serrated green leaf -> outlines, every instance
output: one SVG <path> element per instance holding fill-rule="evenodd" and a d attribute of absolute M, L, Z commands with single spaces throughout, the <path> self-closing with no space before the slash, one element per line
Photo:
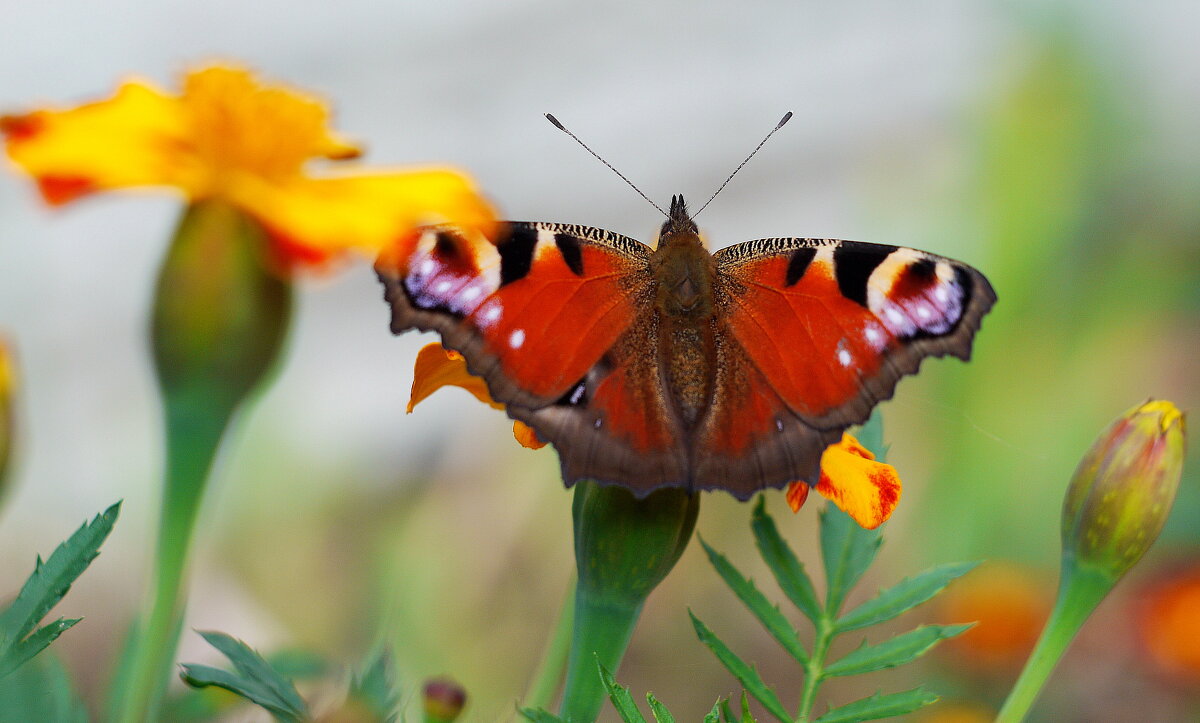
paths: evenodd
<path fill-rule="evenodd" d="M 790 548 L 780 535 L 772 518 L 765 510 L 765 498 L 760 495 L 752 515 L 752 529 L 761 555 L 771 570 L 780 588 L 793 604 L 808 618 L 815 623 L 821 617 L 821 607 L 812 582 L 805 570 Z"/>
<path fill-rule="evenodd" d="M 382 648 L 369 659 L 361 672 L 353 676 L 348 693 L 350 698 L 360 702 L 383 723 L 394 723 L 398 717 L 397 708 L 399 704 L 400 696 L 397 690 L 389 652 Z"/>
<path fill-rule="evenodd" d="M 61 618 L 38 629 L 31 634 L 8 649 L 0 659 L 0 679 L 11 673 L 46 648 L 64 632 L 82 620 L 82 618 L 69 619 Z"/>
<path fill-rule="evenodd" d="M 652 693 L 647 693 L 647 699 L 653 715 L 658 723 L 675 723 L 675 717 L 667 710 L 665 706 L 654 697 Z"/>
<path fill-rule="evenodd" d="M 809 657 L 790 623 L 776 605 L 770 603 L 753 582 L 742 575 L 724 556 L 717 552 L 702 539 L 700 541 L 711 563 L 723 579 L 768 631 L 793 658 L 802 664 L 807 664 Z"/>
<path fill-rule="evenodd" d="M 830 502 L 822 512 L 820 518 L 820 531 L 821 547 L 827 582 L 826 609 L 832 616 L 838 613 L 847 595 L 872 562 L 881 543 L 881 530 L 866 530 Z"/>
<path fill-rule="evenodd" d="M 844 632 L 876 624 L 893 618 L 925 602 L 943 590 L 949 583 L 977 566 L 979 562 L 967 562 L 941 565 L 904 580 L 892 587 L 882 591 L 874 597 L 843 616 L 835 624 L 835 631 Z"/>
<path fill-rule="evenodd" d="M 233 673 L 202 665 L 183 665 L 182 679 L 194 687 L 218 686 L 242 696 L 266 709 L 279 719 L 287 721 L 302 721 L 308 716 L 307 706 L 296 690 L 292 682 L 277 672 L 257 653 L 244 643 L 222 633 L 203 630 L 200 635 L 229 659 L 238 673 Z"/>
<path fill-rule="evenodd" d="M 876 645 L 868 645 L 864 642 L 859 648 L 826 667 L 824 672 L 825 676 L 840 676 L 855 675 L 898 666 L 910 662 L 925 653 L 940 641 L 960 634 L 971 627 L 970 623 L 965 625 L 937 625 L 923 626 Z"/>
<path fill-rule="evenodd" d="M 609 695 L 610 700 L 620 716 L 625 723 L 647 723 L 637 707 L 628 688 L 619 685 L 603 664 L 597 661 L 597 665 L 601 679 Z"/>
<path fill-rule="evenodd" d="M 88 723 L 89 717 L 86 708 L 75 691 L 66 670 L 54 654 L 50 653 L 39 657 L 0 681 L 0 723 L 29 723 L 34 721 L 51 723 Z"/>
<path fill-rule="evenodd" d="M 35 568 L 12 603 L 0 613 L 0 677 L 7 675 L 42 650 L 59 635 L 75 623 L 61 619 L 40 629 L 26 640 L 41 620 L 66 594 L 73 583 L 99 554 L 99 548 L 111 532 L 119 513 L 120 505 L 120 501 L 82 526 L 64 542 L 44 561 L 38 556 L 35 563 Z"/>
<path fill-rule="evenodd" d="M 919 688 L 905 692 L 885 695 L 877 693 L 871 696 L 831 710 L 815 720 L 813 723 L 857 723 L 907 714 L 938 701 L 938 696 Z"/>
<path fill-rule="evenodd" d="M 702 622 L 689 610 L 689 615 L 700 641 L 710 648 L 721 662 L 741 683 L 747 692 L 762 704 L 770 713 L 781 721 L 790 723 L 791 718 L 773 690 L 768 687 L 753 667 L 747 664 L 735 654 Z"/>
<path fill-rule="evenodd" d="M 567 723 L 564 720 L 556 716 L 541 708 L 518 708 L 518 712 L 527 720 L 533 723 Z"/>

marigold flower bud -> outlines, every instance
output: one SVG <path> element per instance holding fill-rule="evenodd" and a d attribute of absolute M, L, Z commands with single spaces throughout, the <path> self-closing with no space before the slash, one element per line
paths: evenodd
<path fill-rule="evenodd" d="M 1128 411 L 1101 434 L 1078 466 L 1064 501 L 1062 528 L 1064 557 L 1100 568 L 1116 581 L 1139 560 L 1159 535 L 1172 507 L 1180 479 L 1185 448 L 1185 424 L 1183 414 L 1171 402 L 1151 400 Z"/>
<path fill-rule="evenodd" d="M 423 703 L 426 723 L 449 723 L 457 719 L 465 705 L 467 696 L 465 690 L 453 680 L 446 678 L 436 678 L 426 682 L 423 689 Z"/>

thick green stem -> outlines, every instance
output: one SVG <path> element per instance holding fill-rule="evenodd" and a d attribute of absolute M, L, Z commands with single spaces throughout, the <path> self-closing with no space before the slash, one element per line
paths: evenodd
<path fill-rule="evenodd" d="M 186 570 L 192 533 L 208 475 L 228 419 L 228 411 L 197 403 L 167 399 L 166 404 L 166 444 L 167 452 L 165 482 L 153 578 L 151 612 L 137 635 L 125 694 L 116 720 L 131 723 L 154 719 L 161 696 L 171 673 L 177 642 L 177 633 L 184 611 Z"/>
<path fill-rule="evenodd" d="M 597 666 L 597 661 L 612 672 L 618 668 L 630 641 L 642 608 L 641 604 L 629 606 L 611 602 L 594 600 L 581 589 L 577 589 L 575 604 L 575 630 L 568 663 L 568 676 L 560 715 L 571 723 L 589 723 L 595 720 L 605 699 L 605 692 Z"/>
<path fill-rule="evenodd" d="M 1112 577 L 1090 566 L 1077 563 L 1065 566 L 1056 604 L 1035 648 L 997 717 L 997 723 L 1018 723 L 1024 719 L 1056 666 L 1082 625 L 1115 584 Z"/>
<path fill-rule="evenodd" d="M 524 707 L 549 709 L 563 679 L 563 674 L 572 638 L 577 583 L 573 577 L 568 589 L 551 638 L 548 642 L 541 661 L 523 701 Z"/>
<path fill-rule="evenodd" d="M 824 662 L 835 636 L 833 622 L 829 617 L 821 616 L 816 625 L 816 634 L 811 656 L 805 666 L 805 676 L 799 708 L 797 715 L 797 723 L 804 723 L 808 720 L 815 702 L 817 690 L 823 680 L 824 672 Z"/>

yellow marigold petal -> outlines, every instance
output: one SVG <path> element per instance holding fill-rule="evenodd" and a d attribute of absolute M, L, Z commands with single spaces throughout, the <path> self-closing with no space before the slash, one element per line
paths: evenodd
<path fill-rule="evenodd" d="M 141 81 L 123 83 L 112 98 L 65 110 L 44 109 L 25 114 L 0 118 L 0 130 L 5 136 L 7 153 L 14 162 L 37 180 L 48 203 L 58 205 L 93 191 L 149 185 L 178 185 L 182 179 L 180 171 L 185 163 L 188 123 L 179 101 Z"/>
<path fill-rule="evenodd" d="M 535 430 L 522 422 L 516 420 L 513 427 L 514 436 L 521 445 L 529 449 L 540 449 L 546 446 L 546 442 L 542 441 Z"/>
<path fill-rule="evenodd" d="M 286 259 L 303 262 L 321 261 L 347 250 L 356 249 L 373 255 L 422 223 L 449 223 L 489 235 L 495 222 L 494 212 L 464 175 L 450 170 L 423 170 L 361 173 L 319 178 L 298 177 L 286 184 L 268 184 L 248 176 L 228 192 L 235 196 L 234 201 L 260 219 L 279 243 Z"/>
<path fill-rule="evenodd" d="M 185 78 L 181 102 L 191 127 L 189 138 L 198 162 L 197 172 L 212 175 L 207 179 L 196 179 L 199 185 L 210 184 L 210 192 L 219 193 L 228 180 L 226 173 L 244 173 L 274 181 L 282 181 L 300 174 L 303 165 L 311 158 L 342 159 L 356 157 L 359 152 L 356 147 L 333 134 L 328 128 L 329 112 L 325 104 L 310 95 L 283 86 L 262 84 L 247 70 L 235 67 L 213 66 L 192 71 Z"/>
<path fill-rule="evenodd" d="M 816 491 L 838 506 L 864 528 L 874 529 L 889 518 L 897 503 L 901 492 L 901 483 L 894 467 L 874 461 L 874 456 L 851 435 L 844 434 L 843 439 L 825 450 L 821 460 L 821 475 Z"/>
<path fill-rule="evenodd" d="M 417 404 L 444 386 L 455 386 L 465 389 L 481 401 L 497 409 L 504 408 L 491 398 L 483 380 L 468 373 L 466 363 L 461 354 L 444 348 L 438 343 L 430 343 L 421 349 L 417 356 L 414 371 L 414 379 L 406 412 L 411 413 Z"/>

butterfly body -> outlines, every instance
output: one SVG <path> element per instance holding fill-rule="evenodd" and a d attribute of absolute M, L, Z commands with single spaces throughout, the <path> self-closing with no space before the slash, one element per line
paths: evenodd
<path fill-rule="evenodd" d="M 386 249 L 375 265 L 392 308 L 394 333 L 414 329 L 439 331 L 444 345 L 463 354 L 472 373 L 484 379 L 492 396 L 558 450 L 566 484 L 587 478 L 625 486 L 642 495 L 663 486 L 726 490 L 743 500 L 759 489 L 818 479 L 820 455 L 848 426 L 864 421 L 876 403 L 891 397 L 899 377 L 914 372 L 924 356 L 969 356 L 972 336 L 996 297 L 983 275 L 964 264 L 913 249 L 825 239 L 760 239 L 708 253 L 681 197 L 675 197 L 655 250 L 627 237 L 594 228 L 566 224 L 509 222 L 494 239 L 470 238 L 448 227 L 431 227 Z"/>

